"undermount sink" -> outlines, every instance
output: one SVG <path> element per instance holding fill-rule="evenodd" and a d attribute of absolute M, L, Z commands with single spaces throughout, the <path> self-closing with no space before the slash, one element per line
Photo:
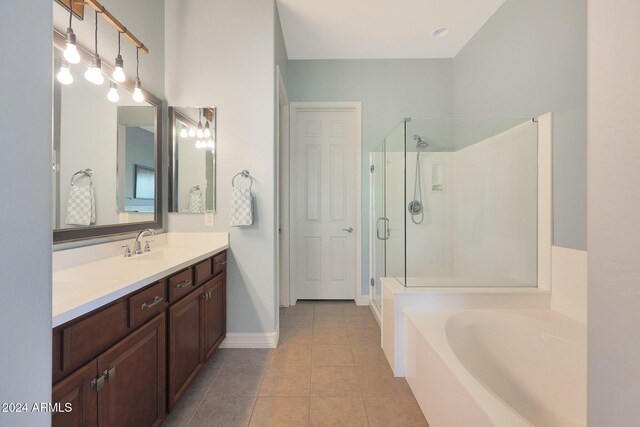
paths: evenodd
<path fill-rule="evenodd" d="M 154 250 L 139 255 L 135 255 L 135 254 L 128 258 L 125 259 L 135 261 L 162 261 L 172 259 L 174 259 L 183 255 L 185 251 L 181 249 L 177 248 L 166 248 L 162 249 Z"/>

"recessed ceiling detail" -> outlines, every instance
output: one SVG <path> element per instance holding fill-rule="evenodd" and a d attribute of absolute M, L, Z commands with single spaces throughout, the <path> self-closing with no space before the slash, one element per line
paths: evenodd
<path fill-rule="evenodd" d="M 506 0 L 403 0 L 396 2 L 384 0 L 277 0 L 289 59 L 368 59 L 399 58 L 454 58 Z M 434 29 L 447 28 L 446 37 L 434 37 Z"/>

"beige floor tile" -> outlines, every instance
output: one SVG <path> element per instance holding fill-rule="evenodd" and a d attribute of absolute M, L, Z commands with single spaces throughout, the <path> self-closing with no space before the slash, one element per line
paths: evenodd
<path fill-rule="evenodd" d="M 350 345 L 317 345 L 315 343 L 312 347 L 312 366 L 352 366 L 354 363 Z"/>
<path fill-rule="evenodd" d="M 358 397 L 361 395 L 358 383 L 356 368 L 352 367 L 313 367 L 311 375 L 311 396 L 326 397 Z"/>
<path fill-rule="evenodd" d="M 311 315 L 314 313 L 314 309 L 315 305 L 313 303 L 299 302 L 295 306 L 291 306 L 283 309 L 287 315 L 295 314 L 306 315 Z"/>
<path fill-rule="evenodd" d="M 269 363 L 273 365 L 302 366 L 311 366 L 311 345 L 292 345 L 284 345 L 272 350 L 272 356 Z"/>
<path fill-rule="evenodd" d="M 356 366 L 358 381 L 363 397 L 414 397 L 405 379 L 403 378 L 395 378 L 389 365 L 381 365 L 377 366 Z"/>
<path fill-rule="evenodd" d="M 344 315 L 340 312 L 341 313 L 326 313 L 314 314 L 313 325 L 314 328 L 334 328 L 345 327 Z"/>
<path fill-rule="evenodd" d="M 345 323 L 348 327 L 357 328 L 374 328 L 379 329 L 379 326 L 374 317 L 370 314 L 345 314 Z"/>
<path fill-rule="evenodd" d="M 219 396 L 244 397 L 258 396 L 259 391 L 266 368 L 265 366 L 227 366 L 225 365 L 213 383 L 208 393 Z"/>
<path fill-rule="evenodd" d="M 312 397 L 310 401 L 310 420 L 309 425 L 313 427 L 327 427 L 331 426 L 336 427 L 340 426 L 351 427 L 367 427 L 368 423 L 362 398 L 358 397 Z"/>
<path fill-rule="evenodd" d="M 256 399 L 255 397 L 244 397 L 212 396 L 207 395 L 204 400 L 191 420 L 188 427 L 208 427 L 212 426 L 237 427 L 244 427 L 248 425 Z"/>
<path fill-rule="evenodd" d="M 355 364 L 365 366 L 389 366 L 389 363 L 381 347 L 377 345 L 353 345 L 351 346 Z"/>
<path fill-rule="evenodd" d="M 280 327 L 281 329 L 294 328 L 313 328 L 314 317 L 313 315 L 299 314 L 286 314 L 283 318 Z"/>
<path fill-rule="evenodd" d="M 311 367 L 281 366 L 270 366 L 265 373 L 259 395 L 262 397 L 271 396 L 308 396 L 310 388 Z"/>
<path fill-rule="evenodd" d="M 291 345 L 309 345 L 312 343 L 313 333 L 313 329 L 309 328 L 285 328 L 280 330 L 280 334 L 279 339 L 278 346 Z M 346 337 L 346 331 L 345 334 Z"/>
<path fill-rule="evenodd" d="M 403 398 L 365 398 L 364 402 L 370 426 L 375 427 L 428 427 L 427 421 L 422 413 L 420 408 L 412 396 Z"/>
<path fill-rule="evenodd" d="M 375 345 L 380 346 L 381 344 L 380 330 L 376 328 L 360 328 L 348 327 L 347 331 L 349 339 L 351 345 Z"/>
<path fill-rule="evenodd" d="M 349 344 L 349 338 L 348 340 L 347 330 L 344 328 L 313 328 L 313 344 L 341 344 L 345 345 Z"/>
<path fill-rule="evenodd" d="M 261 397 L 257 399 L 249 426 L 297 427 L 308 426 L 309 414 L 309 399 L 305 397 L 304 398 L 296 397 Z"/>
<path fill-rule="evenodd" d="M 343 314 L 343 307 L 347 306 L 347 303 L 337 302 L 319 302 L 314 305 L 314 315 L 319 314 Z"/>
<path fill-rule="evenodd" d="M 347 304 L 343 306 L 343 313 L 346 315 L 371 315 L 372 317 L 371 308 L 368 306 L 359 306 L 354 303 L 352 304 Z"/>
<path fill-rule="evenodd" d="M 221 356 L 225 361 L 225 366 L 263 366 L 267 365 L 271 357 L 272 349 L 220 349 Z"/>

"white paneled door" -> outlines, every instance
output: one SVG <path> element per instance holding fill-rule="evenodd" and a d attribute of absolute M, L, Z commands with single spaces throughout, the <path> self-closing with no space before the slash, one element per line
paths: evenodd
<path fill-rule="evenodd" d="M 357 201 L 358 193 L 356 188 L 357 176 L 360 170 L 357 160 L 360 147 L 359 134 L 359 110 L 352 108 L 297 108 L 293 117 L 293 157 L 292 172 L 293 200 L 292 273 L 298 299 L 356 299 L 356 249 Z"/>

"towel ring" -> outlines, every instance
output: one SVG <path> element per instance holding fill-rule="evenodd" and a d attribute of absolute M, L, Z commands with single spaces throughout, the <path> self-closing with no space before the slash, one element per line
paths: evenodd
<path fill-rule="evenodd" d="M 90 186 L 94 185 L 93 184 L 92 177 L 93 173 L 92 169 L 84 169 L 86 170 L 81 170 L 72 175 L 71 180 L 70 179 L 71 186 L 75 186 L 75 184 L 76 180 L 81 178 L 84 177 L 88 177 L 90 180 Z"/>
<path fill-rule="evenodd" d="M 249 188 L 250 190 L 252 189 L 253 179 L 250 174 L 249 171 L 245 170 L 242 170 L 242 171 L 236 174 L 232 179 L 232 187 L 235 187 L 235 181 L 238 176 L 249 179 L 250 180 L 250 184 Z"/>
<path fill-rule="evenodd" d="M 200 185 L 196 185 L 190 188 L 190 193 L 194 192 L 195 191 L 200 191 L 201 189 Z"/>

